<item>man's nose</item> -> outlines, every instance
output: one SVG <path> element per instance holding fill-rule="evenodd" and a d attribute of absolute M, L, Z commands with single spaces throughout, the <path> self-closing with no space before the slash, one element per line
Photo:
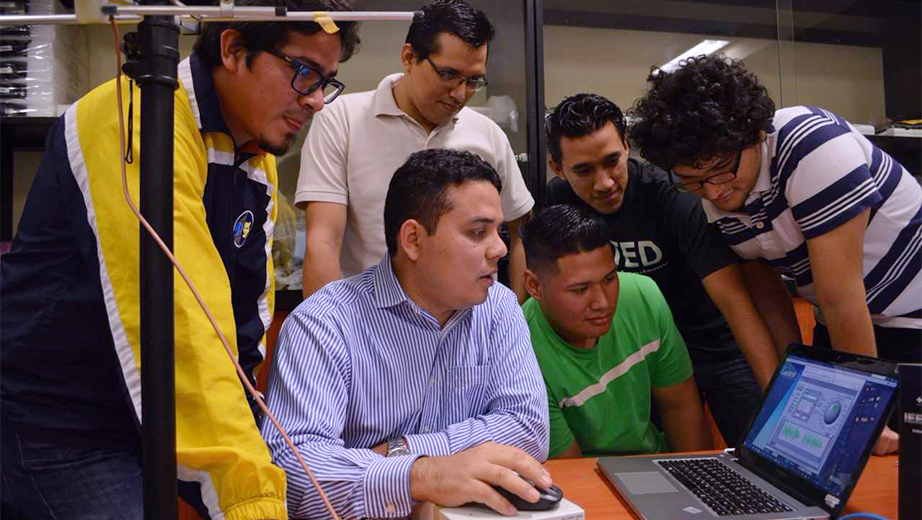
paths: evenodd
<path fill-rule="evenodd" d="M 299 96 L 298 103 L 302 106 L 306 105 L 310 107 L 313 113 L 319 112 L 325 106 L 323 90 L 319 88 L 318 89 L 306 95 Z"/>
<path fill-rule="evenodd" d="M 508 249 L 498 231 L 493 233 L 493 240 L 490 246 L 487 250 L 488 259 L 492 260 L 495 259 L 497 260 L 507 255 Z"/>
<path fill-rule="evenodd" d="M 615 183 L 611 173 L 601 168 L 599 172 L 596 176 L 594 185 L 594 189 L 599 192 L 607 192 L 611 190 Z"/>
<path fill-rule="evenodd" d="M 457 101 L 461 103 L 466 102 L 468 89 L 465 81 L 461 81 L 460 84 L 453 88 L 450 92 L 451 97 Z"/>
<path fill-rule="evenodd" d="M 609 296 L 603 288 L 601 284 L 595 285 L 590 289 L 591 293 L 591 306 L 592 310 L 597 311 L 606 310 L 610 308 L 611 300 Z"/>
<path fill-rule="evenodd" d="M 702 189 L 695 192 L 700 196 L 708 200 L 712 201 L 720 198 L 727 186 L 720 185 L 716 185 L 711 183 L 704 183 Z"/>

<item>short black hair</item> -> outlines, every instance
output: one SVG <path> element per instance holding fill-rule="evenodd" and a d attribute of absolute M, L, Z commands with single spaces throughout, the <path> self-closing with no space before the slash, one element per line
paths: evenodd
<path fill-rule="evenodd" d="M 423 15 L 416 17 L 409 28 L 405 42 L 410 44 L 417 58 L 417 62 L 421 62 L 432 54 L 438 54 L 440 50 L 437 38 L 442 32 L 447 32 L 461 39 L 473 48 L 478 48 L 490 42 L 494 36 L 495 30 L 493 25 L 484 13 L 461 0 L 438 0 L 420 7 Z"/>
<path fill-rule="evenodd" d="M 582 252 L 590 252 L 606 245 L 610 247 L 611 231 L 604 219 L 598 215 L 577 206 L 566 204 L 559 204 L 545 207 L 536 212 L 529 222 L 525 225 L 523 232 L 523 243 L 525 251 L 527 268 L 533 271 L 557 273 L 557 259 Z"/>
<path fill-rule="evenodd" d="M 767 91 L 755 75 L 746 71 L 742 62 L 719 55 L 704 55 L 683 60 L 675 72 L 666 72 L 656 67 L 648 78 L 651 87 L 628 112 L 633 120 L 630 130 L 631 139 L 643 158 L 665 169 L 670 169 L 677 165 L 688 165 L 697 167 L 713 158 L 742 150 L 760 142 L 762 131 L 770 132 L 775 106 Z"/>
<path fill-rule="evenodd" d="M 443 149 L 427 149 L 412 154 L 404 164 L 397 169 L 389 184 L 384 207 L 384 232 L 389 255 L 393 257 L 398 252 L 398 234 L 403 223 L 411 219 L 418 221 L 431 236 L 435 233 L 440 218 L 452 209 L 452 202 L 448 195 L 449 187 L 477 181 L 490 182 L 500 193 L 502 189 L 501 179 L 491 165 L 471 152 Z"/>
<path fill-rule="evenodd" d="M 612 123 L 617 130 L 623 142 L 627 144 L 625 119 L 621 110 L 616 104 L 604 97 L 596 94 L 581 93 L 565 98 L 546 118 L 547 146 L 553 162 L 557 165 L 561 165 L 562 157 L 562 150 L 560 144 L 562 137 L 577 138 L 585 136 L 595 132 L 607 124 Z"/>
<path fill-rule="evenodd" d="M 311 21 L 291 22 L 205 22 L 192 50 L 202 59 L 210 69 L 222 64 L 220 42 L 221 34 L 228 29 L 237 30 L 241 36 L 242 45 L 247 51 L 246 63 L 248 67 L 261 52 L 278 49 L 288 43 L 289 31 L 294 31 L 308 36 L 323 30 L 318 23 Z M 266 6 L 285 7 L 289 11 L 357 11 L 357 3 L 353 0 L 237 0 L 234 6 Z M 360 45 L 360 38 L 358 33 L 359 23 L 350 21 L 336 21 L 341 42 L 340 62 L 345 62 L 356 53 Z"/>

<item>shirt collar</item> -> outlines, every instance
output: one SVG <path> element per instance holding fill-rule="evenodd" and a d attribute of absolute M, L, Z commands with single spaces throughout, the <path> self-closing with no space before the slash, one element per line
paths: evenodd
<path fill-rule="evenodd" d="M 221 110 L 219 98 L 214 84 L 212 72 L 204 61 L 196 53 L 192 54 L 180 63 L 178 69 L 178 74 L 185 90 L 194 116 L 201 132 L 212 132 L 223 133 L 231 137 L 231 133 L 223 117 Z M 254 140 L 246 143 L 236 143 L 239 152 L 252 156 L 258 155 L 262 156 L 267 153 L 258 146 Z"/>
<path fill-rule="evenodd" d="M 407 113 L 400 109 L 396 102 L 393 91 L 395 85 L 404 77 L 404 73 L 396 73 L 387 76 L 381 81 L 375 91 L 373 104 L 375 116 L 388 116 L 407 117 L 413 119 Z M 459 122 L 460 110 L 450 121 L 455 125 Z"/>
<path fill-rule="evenodd" d="M 409 300 L 394 272 L 389 253 L 385 253 L 384 257 L 376 267 L 373 280 L 374 282 L 374 292 L 373 297 L 374 303 L 377 308 L 385 308 L 392 307 Z"/>
<path fill-rule="evenodd" d="M 751 193 L 768 191 L 771 187 L 771 174 L 770 169 L 771 159 L 768 142 L 767 140 L 763 140 L 760 144 L 760 149 L 761 163 L 758 177 Z"/>
<path fill-rule="evenodd" d="M 390 254 L 385 252 L 384 257 L 375 268 L 373 275 L 373 292 L 372 299 L 375 306 L 380 309 L 393 307 L 405 303 L 411 307 L 415 312 L 425 315 L 438 327 L 438 322 L 432 315 L 417 305 L 404 291 L 393 269 Z M 473 312 L 473 308 L 467 308 L 455 312 L 444 326 L 445 331 Z"/>

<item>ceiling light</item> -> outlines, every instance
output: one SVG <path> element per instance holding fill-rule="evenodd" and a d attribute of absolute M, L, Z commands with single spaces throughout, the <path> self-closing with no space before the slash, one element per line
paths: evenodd
<path fill-rule="evenodd" d="M 665 72 L 672 72 L 679 67 L 679 62 L 687 58 L 702 55 L 709 55 L 721 49 L 729 44 L 729 41 L 721 40 L 704 40 L 661 66 L 659 67 Z"/>

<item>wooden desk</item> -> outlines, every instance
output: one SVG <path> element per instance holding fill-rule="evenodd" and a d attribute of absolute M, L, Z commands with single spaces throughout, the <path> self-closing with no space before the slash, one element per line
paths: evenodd
<path fill-rule="evenodd" d="M 565 497 L 585 510 L 587 520 L 628 520 L 634 518 L 615 490 L 597 467 L 595 458 L 549 460 L 545 465 L 555 482 L 563 491 Z M 896 465 L 897 455 L 882 457 L 871 457 L 845 509 L 843 514 L 855 512 L 872 512 L 894 520 L 897 518 L 898 467 Z"/>

